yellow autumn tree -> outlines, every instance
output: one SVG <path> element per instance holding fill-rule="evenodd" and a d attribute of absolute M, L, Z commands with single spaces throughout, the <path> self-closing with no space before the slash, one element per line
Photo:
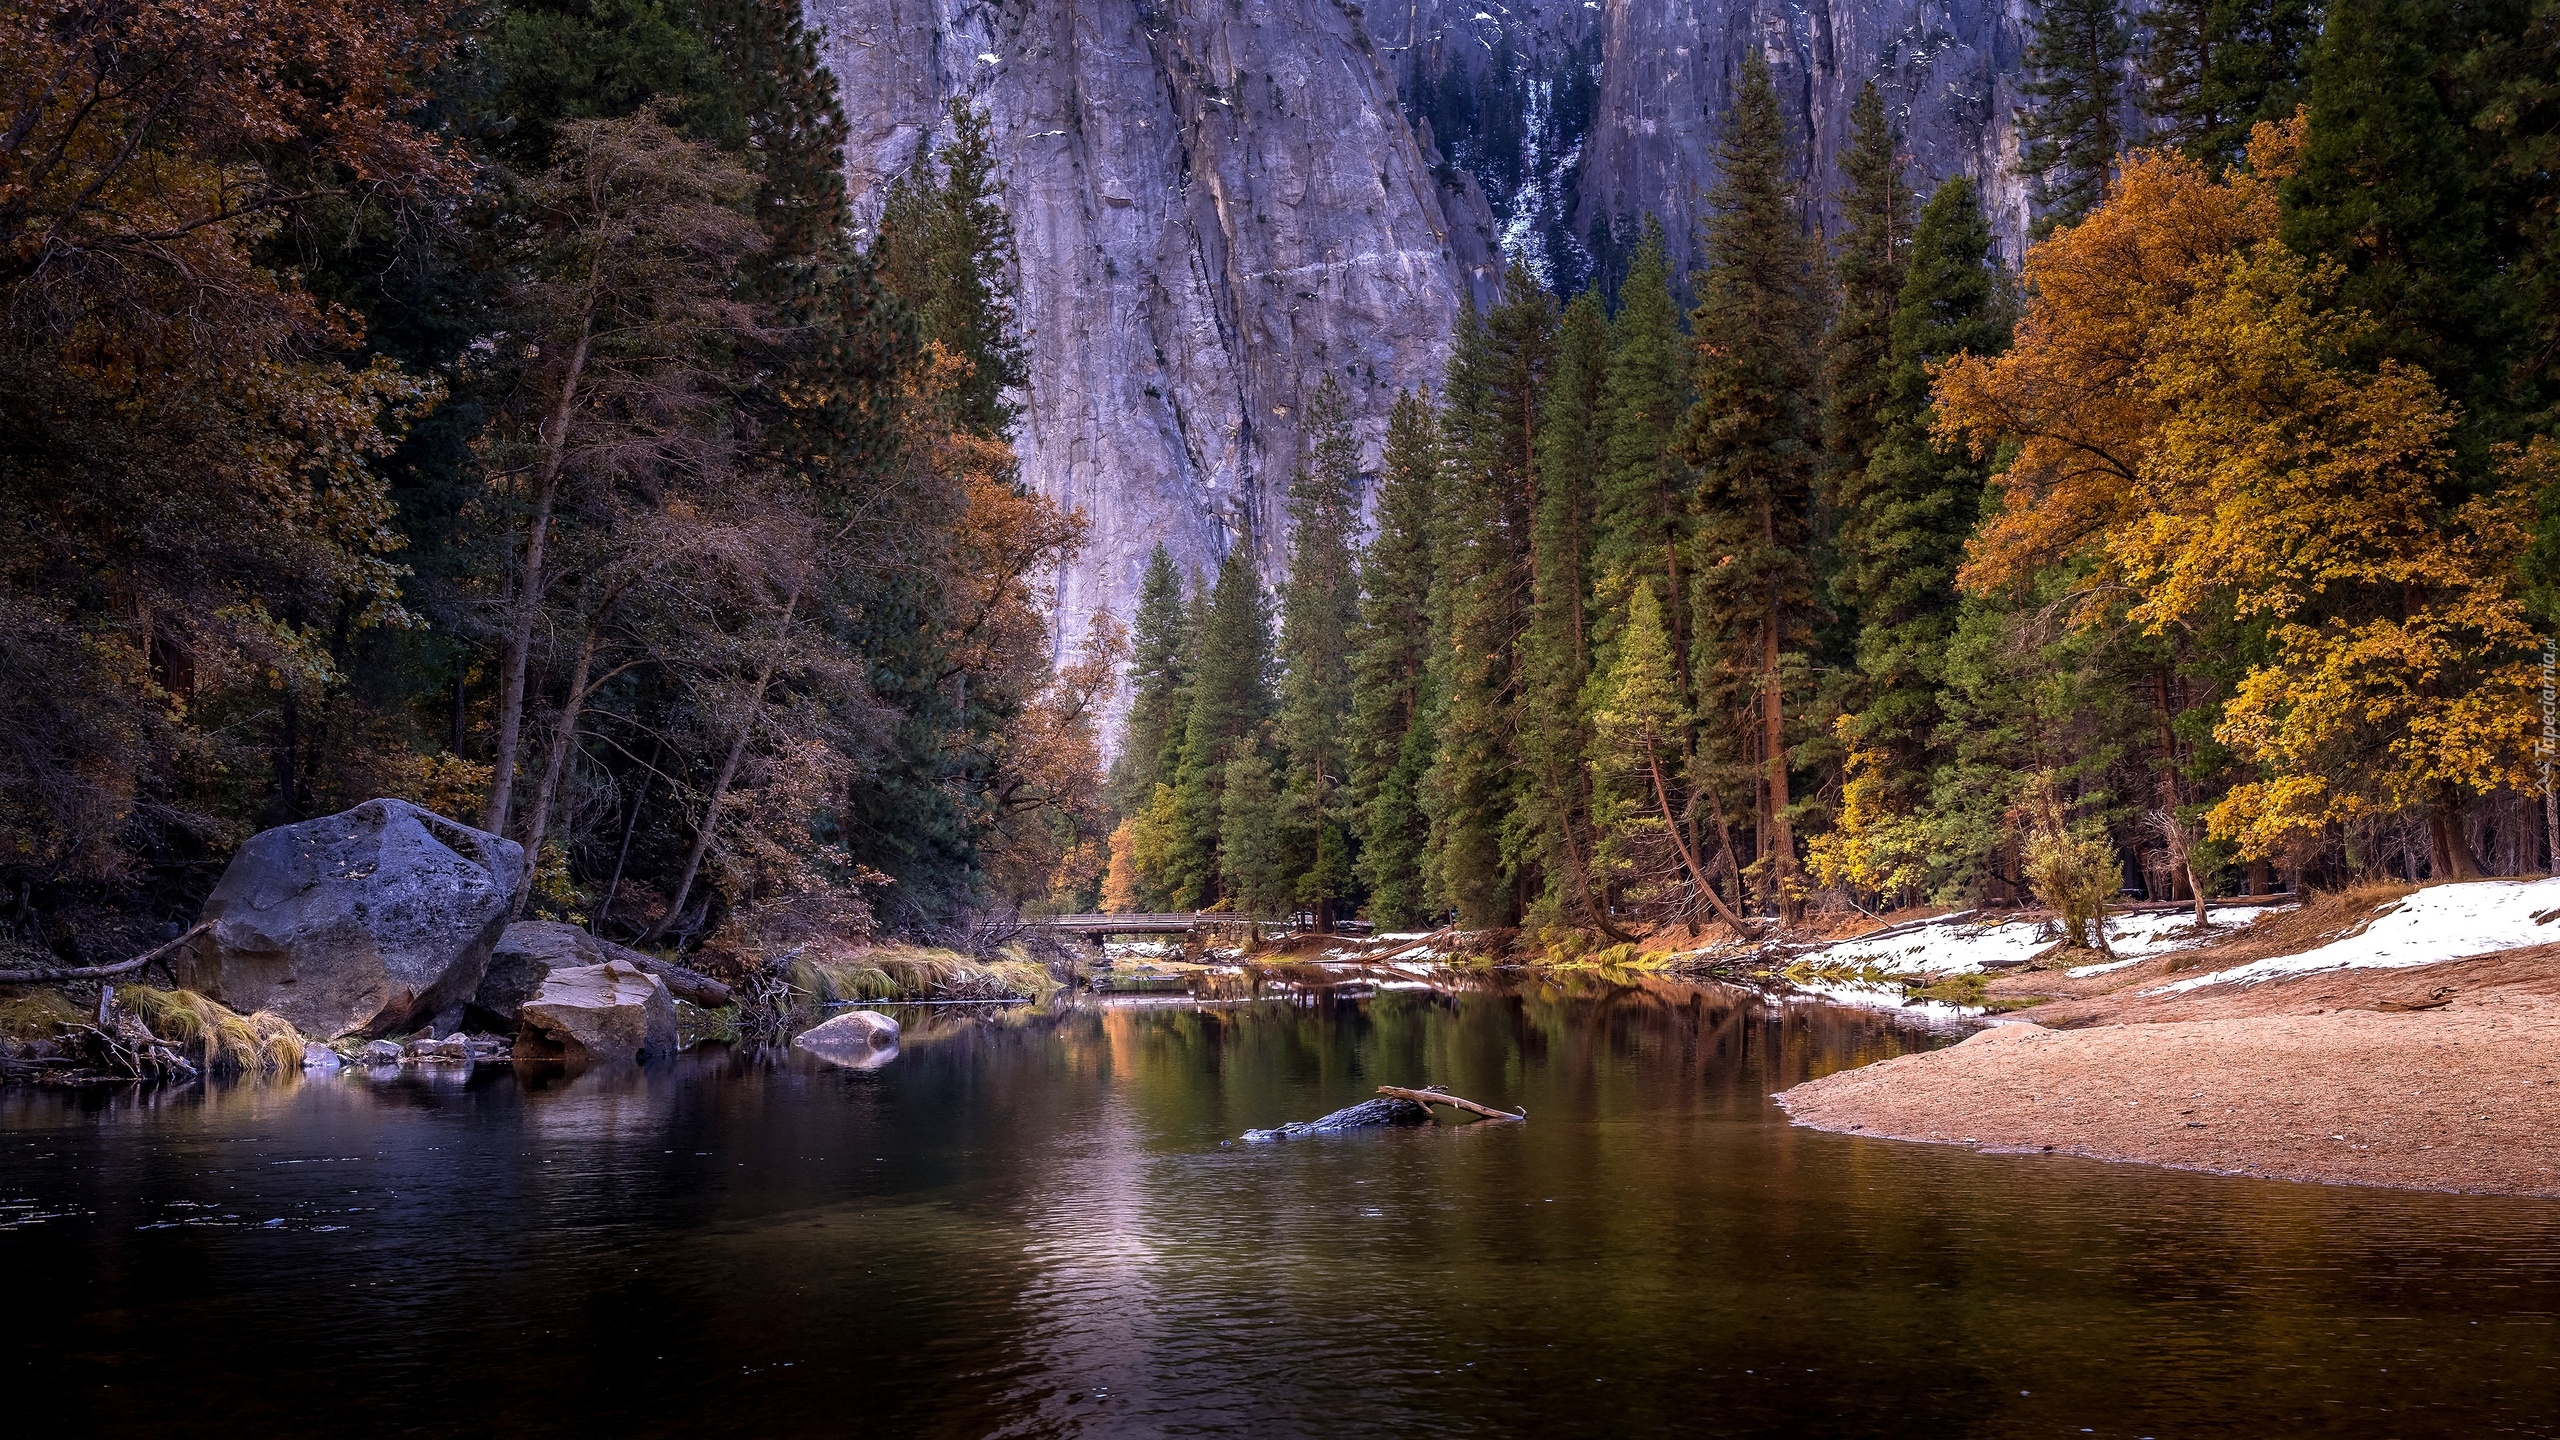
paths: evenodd
<path fill-rule="evenodd" d="M 2332 304 L 2339 274 L 2276 243 L 2271 180 L 2288 166 L 2295 132 L 2262 125 L 2250 170 L 2217 180 L 2176 154 L 2137 154 L 2105 206 L 2032 252 L 2025 271 L 2034 291 L 2018 347 L 1997 360 L 1959 359 L 1939 376 L 1942 433 L 1977 447 L 2018 444 L 1996 512 L 1977 538 L 1961 582 L 1977 591 L 2001 588 L 2065 559 L 2092 563 L 2096 580 L 2082 618 L 2113 612 L 2157 635 L 2223 612 L 2263 626 L 2270 653 L 2238 682 L 2215 733 L 2255 773 L 2213 805 L 2209 830 L 2252 858 L 2274 855 L 2356 818 L 2424 809 L 2439 877 L 2478 873 L 2457 818 L 2470 797 L 2532 784 L 2533 643 L 2515 567 L 2530 536 L 2532 472 L 2552 464 L 2548 446 L 2509 456 L 2503 484 L 2486 496 L 2464 496 L 2452 473 L 2451 408 L 2424 373 L 2394 364 L 2367 371 L 2345 358 L 2369 320 Z"/>
<path fill-rule="evenodd" d="M 2144 373 L 2158 329 L 2221 274 L 2237 251 L 2275 236 L 2280 220 L 2275 185 L 2291 168 L 2301 138 L 2299 124 L 2259 126 L 2248 166 L 2220 178 L 2175 150 L 2138 151 L 2129 156 L 2104 205 L 2030 249 L 2022 268 L 2028 302 L 2010 349 L 1996 358 L 1961 355 L 1941 368 L 1935 385 L 1936 431 L 1942 443 L 1967 445 L 1979 459 L 2015 443 L 2016 456 L 1991 485 L 1999 504 L 1973 542 L 1958 584 L 1976 592 L 2005 589 L 2062 560 L 2090 552 L 2110 530 L 2138 513 L 2137 478 L 2163 417 Z"/>
<path fill-rule="evenodd" d="M 1846 749 L 1840 808 L 1833 828 L 1808 840 L 1807 868 L 1823 886 L 1845 886 L 1872 892 L 1889 904 L 1913 904 L 1922 898 L 1928 884 L 1932 858 L 1944 848 L 1929 819 L 1895 805 L 1889 751 L 1856 743 L 1856 716 L 1842 715 L 1833 728 Z"/>

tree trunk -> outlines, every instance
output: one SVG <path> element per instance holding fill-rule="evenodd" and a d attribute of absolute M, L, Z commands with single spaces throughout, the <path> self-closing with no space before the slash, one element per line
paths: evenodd
<path fill-rule="evenodd" d="M 2451 794 L 2441 794 L 2429 808 L 2428 820 L 2431 878 L 2438 882 L 2475 880 L 2481 877 L 2481 868 L 2464 832 L 2458 803 Z"/>
<path fill-rule="evenodd" d="M 525 561 L 503 657 L 499 720 L 491 793 L 481 828 L 493 834 L 503 834 L 508 819 L 520 739 L 529 655 L 542 586 L 547 540 L 574 407 L 591 344 L 595 302 L 591 294 L 552 415 L 545 420 L 541 460 L 535 485 L 535 510 L 526 545 Z"/>
<path fill-rule="evenodd" d="M 1646 747 L 1646 762 L 1666 829 L 1672 838 L 1678 855 L 1693 881 L 1722 919 L 1745 940 L 1758 939 L 1758 930 L 1726 903 L 1710 881 L 1682 834 L 1679 816 L 1672 807 L 1658 757 L 1648 739 Z"/>
<path fill-rule="evenodd" d="M 2546 843 L 2549 862 L 2549 874 L 2560 878 L 2560 789 L 2555 789 L 2546 774 L 2544 804 L 2544 817 L 2546 829 Z"/>
<path fill-rule="evenodd" d="M 1581 854 L 1569 812 L 1564 818 L 1563 833 L 1569 862 L 1578 894 L 1595 927 L 1615 942 L 1632 943 L 1632 937 L 1620 931 L 1608 917 L 1604 897 L 1596 895 L 1591 887 L 1587 865 Z M 1587 812 L 1589 808 L 1588 780 L 1590 768 L 1586 765 L 1578 768 L 1572 792 L 1577 804 Z"/>
<path fill-rule="evenodd" d="M 1679 561 L 1679 545 L 1675 534 L 1665 533 L 1666 573 L 1669 592 L 1665 605 L 1669 613 L 1670 637 L 1674 654 L 1674 668 L 1682 693 L 1689 693 L 1693 686 L 1688 638 L 1688 606 L 1682 591 Z"/>
<path fill-rule="evenodd" d="M 1769 889 L 1785 922 L 1794 923 L 1801 919 L 1802 902 L 1790 894 L 1789 883 L 1793 874 L 1792 836 L 1786 814 L 1789 798 L 1783 730 L 1784 725 L 1780 641 L 1782 604 L 1773 581 L 1764 629 L 1762 663 L 1763 673 L 1761 705 L 1767 755 L 1767 801 L 1770 817 L 1770 840 L 1766 852 L 1772 858 Z M 1764 531 L 1773 537 L 1773 519 L 1764 509 Z"/>
<path fill-rule="evenodd" d="M 547 825 L 572 748 L 597 645 L 597 630 L 591 622 L 585 629 L 569 685 L 556 720 L 542 779 L 526 825 L 524 848 L 527 862 L 516 893 L 515 908 L 520 915 L 527 899 Z"/>
<path fill-rule="evenodd" d="M 747 700 L 736 734 L 708 796 L 703 817 L 679 877 L 677 888 L 663 916 L 640 940 L 644 944 L 654 940 L 680 915 L 702 862 L 714 838 L 726 792 L 735 777 L 753 733 L 778 657 L 788 636 L 803 579 L 796 573 L 776 631 L 774 649 L 762 663 Z"/>

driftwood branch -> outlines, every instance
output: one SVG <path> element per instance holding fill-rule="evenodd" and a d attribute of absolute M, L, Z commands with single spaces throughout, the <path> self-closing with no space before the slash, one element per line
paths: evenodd
<path fill-rule="evenodd" d="M 1432 1088 L 1418 1089 L 1383 1085 L 1377 1088 L 1382 1095 L 1411 1101 L 1428 1107 L 1435 1104 L 1445 1105 L 1492 1120 L 1507 1121 L 1525 1121 L 1525 1108 L 1517 1113 L 1503 1111 Z"/>
<path fill-rule="evenodd" d="M 111 977 L 133 972 L 172 953 L 193 939 L 211 929 L 213 923 L 208 921 L 197 925 L 180 936 L 152 950 L 133 958 L 107 965 L 48 970 L 0 971 L 0 984 L 54 983 L 62 981 Z"/>

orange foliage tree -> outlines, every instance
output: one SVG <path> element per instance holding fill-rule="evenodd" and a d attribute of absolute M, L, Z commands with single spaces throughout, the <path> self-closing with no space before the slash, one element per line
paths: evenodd
<path fill-rule="evenodd" d="M 2219 180 L 2172 152 L 2138 153 L 2103 207 L 2035 249 L 2025 267 L 2032 298 L 2014 349 L 1998 359 L 1959 358 L 1938 376 L 1941 435 L 1984 452 L 2017 446 L 1961 580 L 1975 591 L 1997 590 L 2064 561 L 2092 568 L 2079 616 L 2118 615 L 2156 636 L 2226 613 L 2261 627 L 2269 647 L 2227 700 L 2215 734 L 2253 772 L 2212 806 L 2210 830 L 2251 858 L 2282 854 L 2357 818 L 2423 809 L 2439 877 L 2478 873 L 2456 818 L 2470 797 L 2532 785 L 2533 640 L 2515 570 L 2531 531 L 2529 471 L 2548 467 L 2548 448 L 2509 456 L 2508 484 L 2485 496 L 2464 496 L 2451 467 L 2452 409 L 2424 373 L 2391 363 L 2367 372 L 2346 359 L 2370 320 L 2333 304 L 2339 273 L 2277 244 L 2273 184 L 2289 164 L 2298 130 L 2261 125 L 2249 168 Z"/>

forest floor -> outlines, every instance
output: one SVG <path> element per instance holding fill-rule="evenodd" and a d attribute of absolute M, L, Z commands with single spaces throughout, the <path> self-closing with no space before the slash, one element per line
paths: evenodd
<path fill-rule="evenodd" d="M 1993 999 L 2031 1005 L 1954 1047 L 1831 1074 L 1780 1096 L 1796 1123 L 1823 1130 L 2007 1152 L 2057 1153 L 2263 1178 L 2560 1198 L 2560 943 L 2532 944 L 2422 963 L 2394 955 L 2386 968 L 2294 968 L 2388 929 L 2377 922 L 2422 909 L 2403 891 L 2326 897 L 2216 943 L 2090 973 L 2028 972 L 1990 981 Z"/>

